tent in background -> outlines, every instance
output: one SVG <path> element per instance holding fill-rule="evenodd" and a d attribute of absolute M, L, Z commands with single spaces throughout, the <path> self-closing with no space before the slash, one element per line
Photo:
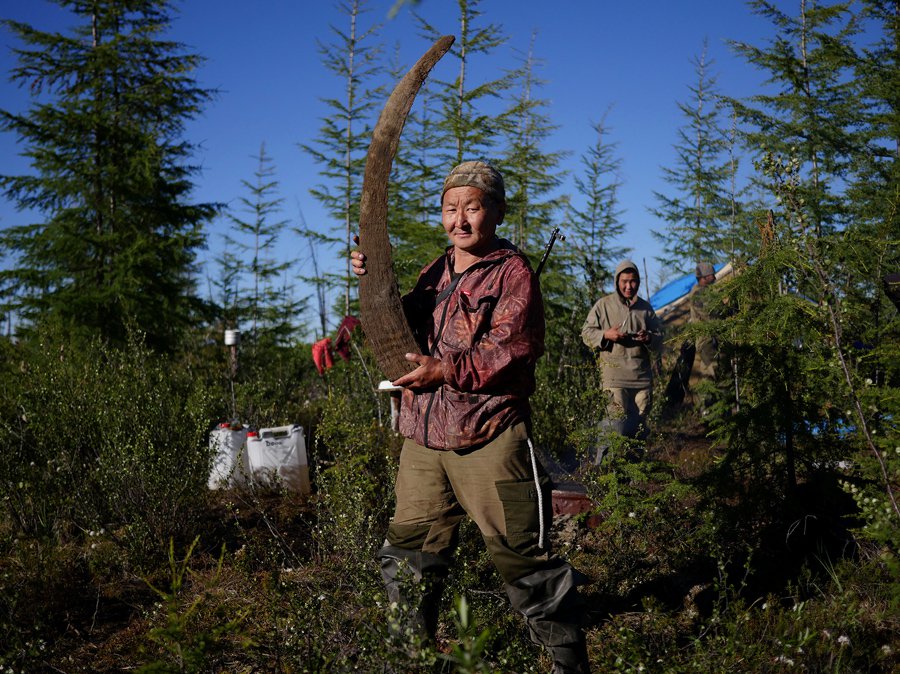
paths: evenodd
<path fill-rule="evenodd" d="M 681 325 L 688 320 L 690 313 L 690 306 L 688 299 L 691 290 L 696 284 L 696 277 L 692 273 L 674 280 L 668 283 L 652 295 L 648 300 L 654 309 L 656 314 L 667 328 Z M 733 273 L 733 265 L 729 263 L 714 265 L 717 281 Z"/>

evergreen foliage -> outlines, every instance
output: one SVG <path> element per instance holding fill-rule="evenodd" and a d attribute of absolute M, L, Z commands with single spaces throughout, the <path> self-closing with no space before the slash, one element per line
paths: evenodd
<path fill-rule="evenodd" d="M 194 293 L 195 252 L 204 242 L 202 226 L 214 213 L 215 205 L 189 203 L 195 167 L 188 163 L 193 147 L 181 138 L 186 122 L 198 114 L 213 93 L 196 85 L 190 74 L 202 60 L 163 36 L 170 22 L 169 2 L 156 0 L 77 2 L 73 0 L 55 0 L 81 22 L 68 37 L 9 20 L 4 23 L 25 45 L 16 51 L 19 62 L 11 77 L 32 92 L 35 102 L 27 113 L 0 112 L 1 129 L 16 133 L 22 140 L 34 173 L 0 178 L 3 193 L 22 209 L 36 213 L 37 222 L 13 226 L 3 232 L 0 245 L 14 255 L 14 265 L 0 273 L 7 308 L 17 310 L 24 328 L 51 316 L 78 332 L 99 335 L 123 344 L 130 324 L 144 330 L 149 345 L 171 350 L 183 330 L 195 322 L 200 305 Z"/>
<path fill-rule="evenodd" d="M 547 324 L 546 355 L 538 362 L 537 375 L 538 387 L 531 401 L 535 411 L 535 436 L 552 457 L 563 458 L 575 452 L 580 460 L 587 455 L 578 452 L 579 442 L 571 440 L 593 424 L 606 402 L 596 364 L 580 338 L 581 326 L 591 305 L 603 292 L 603 279 L 610 276 L 616 260 L 627 249 L 616 244 L 613 240 L 625 230 L 617 206 L 617 193 L 621 184 L 619 174 L 621 160 L 615 156 L 615 145 L 606 141 L 607 130 L 601 121 L 593 127 L 597 134 L 595 143 L 581 156 L 585 174 L 574 176 L 575 183 L 585 204 L 583 210 L 577 210 L 567 198 L 565 206 L 569 214 L 561 228 L 566 240 L 556 243 L 548 256 L 541 278 Z"/>
<path fill-rule="evenodd" d="M 864 2 L 863 19 L 870 23 L 877 38 L 873 45 L 857 50 L 854 66 L 855 81 L 859 88 L 861 122 L 856 128 L 852 159 L 852 174 L 846 194 L 855 230 L 863 237 L 851 250 L 869 247 L 868 241 L 884 243 L 892 241 L 894 245 L 879 245 L 868 250 L 879 252 L 874 256 L 857 255 L 858 263 L 851 268 L 855 276 L 870 276 L 880 280 L 890 270 L 900 269 L 900 246 L 896 245 L 900 228 L 900 10 L 895 3 L 878 0 Z M 883 330 L 885 323 L 884 300 L 880 284 L 868 298 L 859 297 L 860 302 L 868 301 L 877 331 Z M 848 287 L 847 292 L 859 292 Z"/>
<path fill-rule="evenodd" d="M 296 322 L 306 303 L 293 298 L 293 286 L 288 280 L 288 273 L 297 261 L 285 257 L 280 242 L 289 222 L 284 219 L 272 220 L 281 216 L 283 200 L 278 194 L 279 186 L 273 161 L 262 143 L 257 159 L 258 163 L 253 182 L 243 179 L 242 184 L 248 195 L 239 198 L 242 215 L 228 214 L 234 232 L 225 236 L 225 254 L 221 260 L 223 303 L 226 324 L 234 328 L 244 327 L 250 340 L 286 345 L 297 331 Z"/>
<path fill-rule="evenodd" d="M 616 265 L 631 249 L 615 241 L 624 234 L 625 224 L 621 219 L 622 211 L 619 207 L 618 193 L 623 184 L 621 177 L 622 160 L 617 154 L 617 143 L 609 140 L 610 130 L 605 124 L 605 113 L 600 121 L 591 124 L 595 142 L 581 154 L 580 163 L 583 172 L 574 176 L 574 184 L 579 198 L 585 200 L 582 209 L 571 205 L 567 225 L 570 254 L 568 262 L 572 267 L 571 274 L 583 280 L 586 287 L 586 302 L 594 301 L 611 290 L 612 272 Z"/>
<path fill-rule="evenodd" d="M 814 480 L 837 461 L 854 461 L 865 488 L 850 480 L 846 484 L 870 520 L 863 531 L 881 544 L 887 543 L 886 559 L 895 568 L 900 515 L 895 496 L 897 486 L 896 459 L 878 433 L 893 433 L 881 425 L 896 414 L 896 370 L 888 361 L 896 351 L 896 310 L 883 295 L 882 276 L 896 258 L 896 160 L 898 107 L 892 103 L 890 65 L 896 47 L 896 7 L 868 4 L 864 14 L 852 14 L 848 2 L 829 5 L 803 1 L 799 17 L 790 17 L 766 2 L 752 2 L 754 10 L 773 20 L 777 33 L 768 50 L 737 43 L 736 48 L 749 62 L 767 71 L 778 94 L 753 96 L 747 105 L 733 100 L 747 144 L 759 149 L 753 179 L 767 202 L 778 206 L 760 221 L 760 253 L 740 275 L 718 291 L 726 294 L 730 305 L 725 318 L 697 329 L 717 335 L 732 353 L 740 376 L 735 384 L 737 413 L 731 414 L 727 403 L 720 410 L 719 431 L 724 430 L 730 459 L 743 451 L 756 477 L 784 488 L 788 500 L 799 485 Z M 862 19 L 868 17 L 882 30 L 871 49 L 852 47 Z M 748 497 L 760 493 L 759 486 L 746 488 Z M 879 515 L 865 505 L 879 503 Z"/>
<path fill-rule="evenodd" d="M 715 63 L 708 59 L 705 44 L 702 54 L 693 60 L 697 81 L 690 87 L 691 100 L 677 105 L 687 123 L 678 132 L 676 167 L 663 168 L 664 180 L 673 187 L 674 194 L 653 193 L 659 206 L 650 211 L 669 226 L 663 231 L 653 231 L 654 237 L 662 242 L 665 256 L 659 260 L 667 267 L 673 267 L 684 273 L 689 273 L 698 262 L 723 260 L 731 257 L 731 239 L 728 235 L 734 227 L 733 205 L 735 196 L 729 191 L 735 167 L 728 154 L 728 138 L 722 127 L 723 107 L 716 83 L 716 75 L 710 70 Z"/>
<path fill-rule="evenodd" d="M 340 235 L 333 240 L 343 246 L 343 258 L 346 262 L 346 274 L 342 280 L 344 291 L 343 313 L 350 313 L 351 287 L 355 284 L 350 268 L 349 257 L 353 244 L 353 232 L 359 217 L 358 212 L 366 154 L 371 134 L 371 117 L 382 93 L 381 87 L 370 87 L 379 67 L 380 46 L 368 44 L 376 38 L 380 26 L 376 24 L 364 29 L 360 22 L 367 11 L 365 0 L 351 0 L 350 4 L 340 3 L 341 12 L 348 18 L 348 28 L 342 29 L 332 26 L 336 41 L 329 44 L 319 43 L 319 49 L 324 67 L 342 82 L 344 89 L 344 98 L 331 97 L 323 99 L 330 112 L 322 121 L 320 136 L 311 144 L 301 143 L 300 148 L 322 166 L 321 174 L 325 182 L 310 189 L 310 194 L 323 205 L 328 213 L 339 225 Z"/>
<path fill-rule="evenodd" d="M 503 175 L 507 196 L 507 210 L 501 229 L 511 233 L 506 236 L 520 249 L 536 257 L 547 240 L 563 204 L 557 192 L 566 176 L 559 166 L 566 153 L 546 150 L 547 142 L 556 128 L 546 111 L 550 103 L 538 95 L 543 83 L 536 71 L 541 62 L 534 55 L 535 36 L 533 33 L 528 53 L 523 55 L 521 66 L 514 72 L 509 74 L 511 105 L 503 116 L 504 151 L 497 163 Z"/>
<path fill-rule="evenodd" d="M 490 99 L 496 99 L 511 86 L 508 77 L 504 76 L 475 85 L 470 83 L 470 72 L 474 67 L 476 57 L 483 57 L 480 63 L 507 40 L 500 25 L 493 24 L 479 26 L 478 21 L 484 13 L 479 8 L 482 0 L 457 0 L 459 11 L 459 34 L 449 52 L 460 63 L 457 78 L 451 82 L 435 80 L 438 90 L 436 96 L 441 112 L 438 126 L 440 137 L 439 165 L 444 166 L 444 174 L 454 166 L 469 159 L 489 159 L 496 156 L 495 150 L 502 128 L 502 113 L 491 112 Z M 418 15 L 422 35 L 431 42 L 445 34 Z"/>
<path fill-rule="evenodd" d="M 753 11 L 769 19 L 776 32 L 767 48 L 733 41 L 734 49 L 750 63 L 766 73 L 772 92 L 748 96 L 746 100 L 728 99 L 742 125 L 743 142 L 753 156 L 768 152 L 802 159 L 800 169 L 803 179 L 798 187 L 815 233 L 820 235 L 848 225 L 848 205 L 841 197 L 851 158 L 852 138 L 848 130 L 856 123 L 861 105 L 849 68 L 852 61 L 852 50 L 849 41 L 858 31 L 858 20 L 850 12 L 850 2 L 826 4 L 813 0 L 801 0 L 799 16 L 790 16 L 766 0 L 753 0 L 750 4 Z M 751 181 L 769 194 L 774 189 L 758 173 Z"/>

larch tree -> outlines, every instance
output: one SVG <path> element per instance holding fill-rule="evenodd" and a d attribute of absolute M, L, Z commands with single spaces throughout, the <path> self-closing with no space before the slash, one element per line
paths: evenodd
<path fill-rule="evenodd" d="M 237 297 L 240 321 L 251 339 L 259 339 L 264 336 L 275 337 L 276 342 L 285 339 L 295 331 L 292 324 L 299 307 L 294 307 L 290 282 L 285 284 L 285 274 L 294 266 L 294 260 L 279 253 L 279 242 L 288 227 L 288 220 L 283 218 L 283 199 L 279 194 L 279 184 L 273 159 L 267 152 L 263 142 L 256 158 L 257 164 L 253 180 L 241 180 L 246 194 L 238 199 L 239 209 L 227 215 L 232 228 L 225 238 L 226 249 L 236 257 L 241 274 Z"/>
<path fill-rule="evenodd" d="M 731 229 L 732 202 L 730 186 L 733 166 L 728 153 L 728 138 L 722 127 L 723 118 L 721 101 L 716 88 L 716 76 L 710 72 L 713 63 L 708 57 L 705 43 L 701 55 L 693 60 L 697 81 L 690 88 L 691 96 L 688 101 L 677 103 L 686 123 L 678 131 L 675 166 L 663 168 L 663 178 L 674 190 L 670 193 L 653 192 L 658 205 L 650 211 L 668 225 L 665 230 L 652 232 L 663 247 L 663 255 L 658 261 L 686 273 L 701 261 L 719 261 L 728 254 L 731 239 L 726 235 Z"/>
<path fill-rule="evenodd" d="M 459 62 L 458 76 L 451 82 L 436 79 L 436 96 L 440 110 L 439 128 L 442 151 L 437 155 L 445 174 L 453 166 L 470 159 L 489 159 L 502 134 L 501 111 L 489 109 L 492 99 L 498 108 L 501 104 L 500 95 L 511 86 L 508 78 L 503 77 L 473 85 L 469 76 L 475 58 L 485 59 L 507 41 L 501 27 L 493 23 L 479 28 L 478 22 L 483 13 L 479 10 L 480 0 L 458 0 L 460 32 L 449 53 Z M 423 36 L 432 42 L 443 34 L 421 17 L 417 17 Z"/>
<path fill-rule="evenodd" d="M 547 240 L 564 203 L 557 193 L 566 173 L 559 168 L 566 153 L 546 149 L 547 142 L 556 128 L 546 111 L 549 102 L 539 96 L 539 89 L 544 84 L 535 71 L 540 64 L 533 54 L 535 37 L 533 33 L 527 54 L 523 55 L 520 67 L 507 76 L 510 83 L 510 105 L 502 117 L 502 127 L 504 134 L 504 151 L 497 162 L 504 176 L 507 195 L 507 210 L 502 228 L 507 231 L 512 242 L 523 251 L 538 257 Z"/>
<path fill-rule="evenodd" d="M 869 486 L 851 493 L 862 511 L 868 516 L 867 535 L 881 542 L 889 542 L 896 552 L 900 534 L 900 512 L 897 507 L 898 476 L 900 472 L 900 456 L 896 451 L 896 434 L 890 425 L 900 414 L 900 321 L 899 306 L 888 297 L 888 275 L 900 269 L 900 4 L 895 0 L 865 0 L 861 13 L 872 41 L 857 50 L 853 71 L 862 105 L 853 143 L 854 156 L 847 193 L 852 209 L 852 225 L 827 251 L 842 273 L 835 283 L 832 304 L 840 313 L 833 332 L 844 345 L 847 365 L 846 378 L 861 393 L 851 403 L 856 410 L 855 427 L 863 432 L 867 424 L 871 430 L 866 436 L 869 452 L 859 460 L 859 467 Z M 890 562 L 896 570 L 900 565 L 895 555 Z"/>
<path fill-rule="evenodd" d="M 3 22 L 24 44 L 15 50 L 19 62 L 11 78 L 33 93 L 33 103 L 26 112 L 0 111 L 0 128 L 18 135 L 32 169 L 31 174 L 0 177 L 3 193 L 37 221 L 7 227 L 0 238 L 0 245 L 14 260 L 1 274 L 6 296 L 26 328 L 53 319 L 78 334 L 98 335 L 119 344 L 132 327 L 144 332 L 149 345 L 162 349 L 173 348 L 200 308 L 195 289 L 195 256 L 204 242 L 203 225 L 215 214 L 215 204 L 189 202 L 196 168 L 189 162 L 194 149 L 182 136 L 186 122 L 199 114 L 214 93 L 197 85 L 191 74 L 202 60 L 164 36 L 171 22 L 170 3 L 165 0 L 54 0 L 80 22 L 68 36 L 12 21 Z"/>
<path fill-rule="evenodd" d="M 778 503 L 778 489 L 787 500 L 805 479 L 837 461 L 851 459 L 867 484 L 862 490 L 847 485 L 873 526 L 865 535 L 898 541 L 900 512 L 895 495 L 897 462 L 885 420 L 897 414 L 896 308 L 890 307 L 894 337 L 880 342 L 872 324 L 878 321 L 878 286 L 877 269 L 887 258 L 894 229 L 879 230 L 890 218 L 889 192 L 876 211 L 869 210 L 877 181 L 864 188 L 859 178 L 871 176 L 874 165 L 891 166 L 892 135 L 871 116 L 879 110 L 889 120 L 893 87 L 879 88 L 886 71 L 867 81 L 876 66 L 857 54 L 859 16 L 851 13 L 850 2 L 827 5 L 801 0 L 799 17 L 789 17 L 767 2 L 753 2 L 754 10 L 772 19 L 776 35 L 768 49 L 739 45 L 739 51 L 768 74 L 772 92 L 734 103 L 749 147 L 758 149 L 755 183 L 766 191 L 772 206 L 766 218 L 759 255 L 733 279 L 713 287 L 712 295 L 727 296 L 729 310 L 707 327 L 725 340 L 741 367 L 739 412 L 724 408 L 715 431 L 728 451 L 723 461 L 730 473 L 761 481 L 751 489 L 766 496 L 758 504 L 767 509 Z M 893 36 L 889 30 L 874 51 L 889 70 Z M 882 153 L 882 159 L 863 158 L 869 152 Z M 872 231 L 889 238 L 880 242 Z"/>
<path fill-rule="evenodd" d="M 349 21 L 346 30 L 331 26 L 336 41 L 329 44 L 318 44 L 323 65 L 343 84 L 343 96 L 322 99 L 329 112 L 323 119 L 319 137 L 311 144 L 301 144 L 301 148 L 320 165 L 323 182 L 309 191 L 324 206 L 330 217 L 342 224 L 338 226 L 342 234 L 333 241 L 342 244 L 345 263 L 343 311 L 349 314 L 351 301 L 351 289 L 356 287 L 349 260 L 353 245 L 353 232 L 358 220 L 359 204 L 367 149 L 370 141 L 372 115 L 382 93 L 379 86 L 370 87 L 379 69 L 380 46 L 369 44 L 376 38 L 380 25 L 363 28 L 360 22 L 367 11 L 364 0 L 354 0 L 338 5 Z"/>
<path fill-rule="evenodd" d="M 894 242 L 885 251 L 885 257 L 877 262 L 869 272 L 858 268 L 859 275 L 880 277 L 889 270 L 898 269 L 897 233 L 900 229 L 900 3 L 895 0 L 867 0 L 864 4 L 864 17 L 871 25 L 876 38 L 874 44 L 859 50 L 854 65 L 855 80 L 862 100 L 861 117 L 853 147 L 855 151 L 848 193 L 854 208 L 853 220 L 857 227 L 881 243 Z"/>
<path fill-rule="evenodd" d="M 220 329 L 239 329 L 243 321 L 243 310 L 241 306 L 241 279 L 244 267 L 244 263 L 241 255 L 230 248 L 227 235 L 224 240 L 225 246 L 215 265 L 217 272 L 215 277 L 210 276 L 208 280 L 210 288 L 210 304 L 214 305 L 216 312 L 221 323 Z"/>
<path fill-rule="evenodd" d="M 618 193 L 623 184 L 621 177 L 622 160 L 617 154 L 617 144 L 609 140 L 610 130 L 605 124 L 605 115 L 600 121 L 591 124 L 594 142 L 580 157 L 581 171 L 575 174 L 574 183 L 578 202 L 584 206 L 570 206 L 568 247 L 571 251 L 570 263 L 584 281 L 587 301 L 594 301 L 611 289 L 610 284 L 613 278 L 613 269 L 617 263 L 630 249 L 615 242 L 625 232 L 625 224 L 621 218 L 623 212 L 619 205 Z"/>
<path fill-rule="evenodd" d="M 535 37 L 533 33 L 527 53 L 522 55 L 520 65 L 506 76 L 510 84 L 507 109 L 500 118 L 503 130 L 504 150 L 497 162 L 505 180 L 507 211 L 499 232 L 530 257 L 533 266 L 538 269 L 543 253 L 567 201 L 558 192 L 566 173 L 559 167 L 566 153 L 547 149 L 549 139 L 555 129 L 546 110 L 550 104 L 538 94 L 543 83 L 536 73 L 539 63 L 534 54 Z M 548 256 L 540 277 L 547 325 L 546 348 L 555 365 L 562 358 L 571 334 L 570 318 L 577 301 L 573 291 L 579 284 L 564 264 L 559 264 L 560 244 L 552 258 Z"/>
<path fill-rule="evenodd" d="M 814 0 L 799 0 L 799 14 L 791 17 L 769 0 L 751 0 L 752 11 L 772 21 L 775 33 L 769 45 L 759 46 L 732 41 L 733 48 L 750 64 L 767 74 L 767 91 L 742 100 L 728 99 L 738 117 L 744 146 L 756 156 L 767 153 L 798 160 L 802 179 L 796 187 L 816 237 L 840 228 L 848 222 L 847 204 L 841 193 L 847 177 L 852 153 L 848 128 L 855 120 L 860 104 L 850 73 L 852 50 L 850 40 L 858 30 L 858 23 L 849 10 L 851 2 L 822 4 Z M 757 174 L 756 182 L 763 192 L 774 195 L 778 188 Z"/>

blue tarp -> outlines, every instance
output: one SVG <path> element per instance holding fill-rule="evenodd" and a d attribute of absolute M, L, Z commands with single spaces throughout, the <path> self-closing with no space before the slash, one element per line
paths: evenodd
<path fill-rule="evenodd" d="M 652 295 L 649 299 L 651 306 L 657 311 L 674 301 L 688 294 L 696 282 L 696 278 L 694 274 L 690 274 L 674 280 L 668 283 Z M 717 263 L 714 268 L 717 273 L 726 265 Z"/>

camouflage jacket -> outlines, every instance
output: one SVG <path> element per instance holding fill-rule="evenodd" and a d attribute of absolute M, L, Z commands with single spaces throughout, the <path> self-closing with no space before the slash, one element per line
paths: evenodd
<path fill-rule="evenodd" d="M 489 442 L 514 423 L 530 420 L 529 397 L 535 388 L 535 363 L 544 350 L 544 310 L 538 281 L 525 257 L 508 241 L 500 239 L 500 248 L 460 274 L 453 274 L 453 248 L 422 270 L 413 292 L 403 298 L 406 315 L 423 352 L 441 360 L 445 383 L 435 390 L 421 391 L 404 390 L 400 418 L 400 433 L 423 446 L 446 450 L 470 448 Z"/>

